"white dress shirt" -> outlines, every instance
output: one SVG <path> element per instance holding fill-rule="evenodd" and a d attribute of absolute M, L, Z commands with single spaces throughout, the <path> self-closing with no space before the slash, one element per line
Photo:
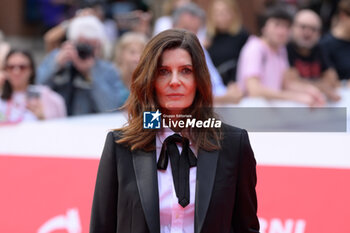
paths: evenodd
<path fill-rule="evenodd" d="M 191 167 L 189 175 L 190 193 L 190 202 L 184 209 L 178 202 L 174 186 L 172 174 L 170 159 L 166 170 L 157 170 L 158 180 L 159 199 L 160 217 L 160 233 L 194 233 L 194 222 L 195 200 L 196 177 L 196 173 L 197 167 Z M 165 129 L 157 133 L 156 140 L 156 147 L 157 161 L 158 161 L 160 154 L 163 142 L 167 137 L 175 133 L 170 129 Z M 190 147 L 195 155 L 197 156 L 197 153 L 194 148 L 190 141 Z M 177 144 L 180 154 L 182 150 L 181 144 Z"/>

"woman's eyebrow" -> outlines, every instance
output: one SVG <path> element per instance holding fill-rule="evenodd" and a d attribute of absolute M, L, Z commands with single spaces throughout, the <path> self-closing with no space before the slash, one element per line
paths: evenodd
<path fill-rule="evenodd" d="M 192 68 L 193 67 L 192 64 L 187 64 L 179 66 L 181 68 L 187 67 L 191 67 Z"/>
<path fill-rule="evenodd" d="M 191 67 L 194 65 L 190 64 L 186 64 L 178 66 L 179 67 Z M 157 68 L 167 68 L 171 66 L 165 65 L 161 65 Z"/>

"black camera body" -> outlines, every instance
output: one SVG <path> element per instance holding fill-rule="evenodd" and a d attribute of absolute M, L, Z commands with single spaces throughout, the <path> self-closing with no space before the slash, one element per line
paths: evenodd
<path fill-rule="evenodd" d="M 86 59 L 94 56 L 94 49 L 91 45 L 84 43 L 80 43 L 76 44 L 76 46 L 77 52 L 79 57 L 84 60 Z"/>

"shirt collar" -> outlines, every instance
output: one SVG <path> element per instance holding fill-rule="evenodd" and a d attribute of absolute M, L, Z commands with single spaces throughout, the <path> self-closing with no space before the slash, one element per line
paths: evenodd
<path fill-rule="evenodd" d="M 169 128 L 164 128 L 160 130 L 156 133 L 156 147 L 159 149 L 161 149 L 163 143 L 166 138 L 176 133 L 178 133 Z M 189 140 L 190 146 L 195 155 L 196 157 L 197 155 L 197 151 L 193 145 L 193 144 L 191 140 Z M 182 135 L 181 136 L 183 135 L 179 132 L 178 134 Z"/>

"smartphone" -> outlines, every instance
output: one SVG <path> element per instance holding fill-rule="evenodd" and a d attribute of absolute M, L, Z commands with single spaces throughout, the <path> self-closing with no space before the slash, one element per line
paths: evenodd
<path fill-rule="evenodd" d="M 40 98 L 40 92 L 38 87 L 34 85 L 29 85 L 27 89 L 27 98 Z"/>

